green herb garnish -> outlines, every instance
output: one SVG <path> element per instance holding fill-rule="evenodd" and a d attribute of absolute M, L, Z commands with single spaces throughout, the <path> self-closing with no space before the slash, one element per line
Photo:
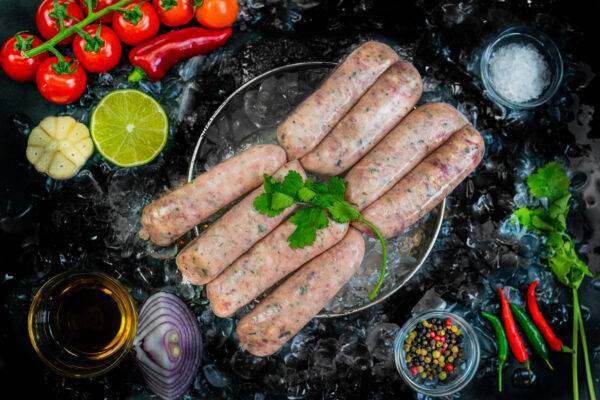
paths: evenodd
<path fill-rule="evenodd" d="M 379 229 L 372 223 L 364 218 L 360 212 L 345 200 L 346 185 L 343 179 L 334 176 L 324 183 L 316 182 L 309 179 L 304 180 L 301 175 L 294 171 L 289 171 L 281 182 L 269 175 L 264 175 L 264 193 L 254 199 L 253 204 L 256 210 L 262 214 L 272 217 L 279 215 L 287 208 L 295 204 L 301 204 L 305 206 L 295 212 L 288 220 L 297 227 L 288 238 L 289 246 L 294 249 L 303 248 L 314 243 L 316 239 L 317 231 L 327 227 L 330 219 L 340 223 L 347 223 L 357 221 L 367 226 L 379 239 L 382 249 L 382 264 L 378 282 L 370 294 L 370 301 L 375 298 L 385 278 L 387 259 L 387 249 L 385 240 Z"/>
<path fill-rule="evenodd" d="M 551 162 L 527 178 L 527 185 L 532 196 L 537 199 L 547 199 L 547 206 L 532 209 L 525 207 L 516 210 L 512 217 L 514 222 L 539 235 L 545 239 L 547 261 L 550 268 L 560 282 L 571 289 L 573 297 L 573 336 L 572 341 L 573 351 L 572 358 L 573 398 L 579 400 L 578 379 L 578 336 L 580 335 L 586 370 L 586 377 L 591 400 L 595 400 L 595 394 L 583 321 L 579 304 L 578 290 L 584 278 L 593 276 L 585 262 L 581 260 L 577 254 L 573 241 L 566 228 L 566 221 L 569 211 L 569 202 L 571 195 L 569 191 L 569 180 L 565 171 L 559 163 Z"/>

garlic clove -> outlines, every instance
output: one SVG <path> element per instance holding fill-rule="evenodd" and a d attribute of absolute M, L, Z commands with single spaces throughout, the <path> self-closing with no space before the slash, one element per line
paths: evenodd
<path fill-rule="evenodd" d="M 39 172 L 45 173 L 55 179 L 66 179 L 76 175 L 94 152 L 94 146 L 88 128 L 71 117 L 66 116 L 58 117 L 51 116 L 44 119 L 39 126 L 33 129 L 28 139 L 28 146 L 26 152 L 27 159 L 32 163 Z"/>

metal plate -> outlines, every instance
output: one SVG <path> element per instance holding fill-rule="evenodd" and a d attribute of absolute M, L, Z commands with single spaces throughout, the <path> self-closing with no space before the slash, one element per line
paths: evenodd
<path fill-rule="evenodd" d="M 199 173 L 252 144 L 257 143 L 276 143 L 275 130 L 281 119 L 315 89 L 336 64 L 328 62 L 305 62 L 278 67 L 252 79 L 233 92 L 217 109 L 199 135 L 191 160 L 188 172 L 188 181 L 192 181 Z M 375 241 L 367 238 L 367 251 L 364 262 L 356 276 L 340 291 L 336 297 L 317 317 L 330 318 L 349 315 L 366 309 L 387 299 L 405 285 L 421 267 L 429 254 L 439 233 L 443 219 L 445 206 L 445 201 L 406 233 L 388 241 L 388 249 L 398 249 L 398 258 L 389 262 L 388 268 L 390 272 L 386 278 L 387 287 L 383 286 L 378 297 L 373 301 L 368 301 L 368 295 L 362 296 L 360 290 L 355 290 L 353 284 L 374 273 L 366 268 L 378 267 L 376 262 L 366 260 L 370 250 L 375 251 Z M 261 102 L 263 97 L 269 98 L 269 89 L 279 92 L 282 100 L 270 104 Z M 202 226 L 196 227 L 194 231 L 196 235 L 223 213 L 221 212 Z M 406 269 L 399 265 L 404 256 L 413 262 Z M 410 244 L 415 242 L 416 235 L 420 238 L 414 248 Z M 292 95 L 285 95 L 286 88 L 291 90 Z"/>

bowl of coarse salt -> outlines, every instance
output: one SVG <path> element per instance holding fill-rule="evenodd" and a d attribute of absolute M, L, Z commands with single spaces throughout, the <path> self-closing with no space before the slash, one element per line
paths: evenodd
<path fill-rule="evenodd" d="M 524 109 L 536 107 L 546 102 L 554 96 L 560 86 L 563 76 L 563 67 L 562 58 L 558 49 L 552 40 L 542 33 L 526 27 L 516 27 L 506 30 L 488 44 L 482 55 L 480 64 L 482 80 L 485 88 L 486 95 L 495 102 L 510 108 Z"/>

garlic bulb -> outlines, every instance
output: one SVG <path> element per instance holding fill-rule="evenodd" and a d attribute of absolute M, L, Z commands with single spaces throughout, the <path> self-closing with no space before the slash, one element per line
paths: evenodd
<path fill-rule="evenodd" d="M 45 118 L 38 126 L 33 129 L 28 139 L 28 146 L 26 152 L 27 159 L 32 163 L 39 172 L 44 173 L 55 179 L 67 179 L 76 175 L 95 150 L 88 128 L 83 124 L 68 116 L 51 116 Z"/>

